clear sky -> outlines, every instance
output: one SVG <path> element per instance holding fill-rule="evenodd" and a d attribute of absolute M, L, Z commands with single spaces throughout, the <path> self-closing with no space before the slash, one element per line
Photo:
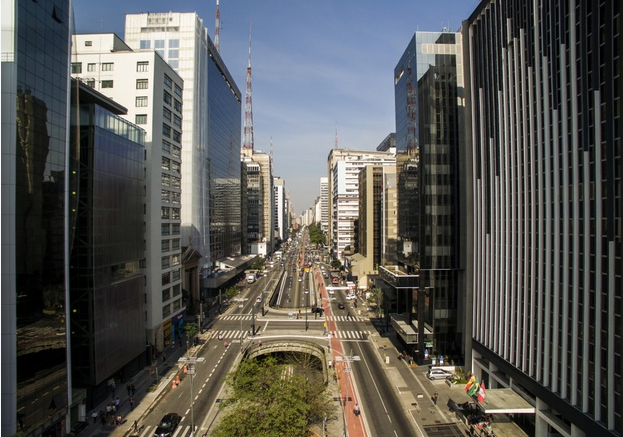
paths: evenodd
<path fill-rule="evenodd" d="M 336 126 L 338 147 L 362 150 L 374 150 L 387 135 L 395 130 L 393 70 L 415 31 L 440 31 L 444 27 L 456 31 L 478 4 L 477 0 L 220 0 L 220 53 L 242 94 L 243 112 L 250 23 L 252 30 L 252 80 L 255 150 L 269 152 L 272 137 L 275 176 L 284 178 L 297 214 L 310 207 L 320 192 L 319 178 L 327 175 L 327 157 L 335 142 Z M 198 12 L 214 41 L 216 0 L 195 1 L 191 0 L 166 1 L 160 0 L 74 0 L 75 24 L 77 33 L 113 32 L 124 38 L 125 13 L 156 12 Z"/>

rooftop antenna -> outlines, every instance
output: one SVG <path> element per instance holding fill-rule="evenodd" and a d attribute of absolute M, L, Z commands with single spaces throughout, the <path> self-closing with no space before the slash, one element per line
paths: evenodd
<path fill-rule="evenodd" d="M 215 29 L 215 37 L 214 44 L 217 51 L 218 52 L 220 52 L 220 45 L 219 41 L 220 29 L 220 19 L 219 4 L 219 0 L 216 0 L 216 8 Z"/>
<path fill-rule="evenodd" d="M 337 122 L 335 122 L 335 134 L 334 145 L 334 149 L 338 149 L 338 141 L 337 126 Z"/>
<path fill-rule="evenodd" d="M 269 153 L 271 165 L 272 165 L 273 159 L 273 141 L 272 136 L 271 134 L 270 141 L 270 151 Z"/>

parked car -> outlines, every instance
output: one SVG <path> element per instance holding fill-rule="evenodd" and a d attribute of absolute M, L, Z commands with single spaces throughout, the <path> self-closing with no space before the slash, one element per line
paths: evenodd
<path fill-rule="evenodd" d="M 350 294 L 346 296 L 347 301 L 348 300 L 352 300 L 356 299 L 356 295 L 352 294 Z"/>
<path fill-rule="evenodd" d="M 181 420 L 181 416 L 175 413 L 168 413 L 162 418 L 159 424 L 154 433 L 154 437 L 172 437 L 173 433 L 179 424 Z"/>
<path fill-rule="evenodd" d="M 451 373 L 441 369 L 429 369 L 429 370 L 426 375 L 429 379 L 433 380 L 440 379 L 445 379 L 453 374 L 451 374 Z"/>

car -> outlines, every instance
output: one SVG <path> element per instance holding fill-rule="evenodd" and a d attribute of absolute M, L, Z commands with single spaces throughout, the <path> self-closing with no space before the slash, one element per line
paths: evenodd
<path fill-rule="evenodd" d="M 429 370 L 426 375 L 429 379 L 433 380 L 440 379 L 445 379 L 453 374 L 451 374 L 451 373 L 441 369 L 429 369 Z"/>
<path fill-rule="evenodd" d="M 312 314 L 316 313 L 320 315 L 323 315 L 324 309 L 320 307 L 315 307 L 315 306 L 311 308 L 311 310 Z"/>
<path fill-rule="evenodd" d="M 348 300 L 352 300 L 356 299 L 356 295 L 352 294 L 350 294 L 346 296 L 347 301 Z"/>
<path fill-rule="evenodd" d="M 344 303 L 340 302 L 338 303 L 338 307 L 339 309 L 343 309 L 345 308 Z"/>
<path fill-rule="evenodd" d="M 262 299 L 262 296 L 257 296 L 256 301 L 257 303 L 261 303 Z"/>
<path fill-rule="evenodd" d="M 169 413 L 162 417 L 162 418 L 154 433 L 154 437 L 172 437 L 173 433 L 179 424 L 181 420 L 181 416 L 176 413 Z"/>

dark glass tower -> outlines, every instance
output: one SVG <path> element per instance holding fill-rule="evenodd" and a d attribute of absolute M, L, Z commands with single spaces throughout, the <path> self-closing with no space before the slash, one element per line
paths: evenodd
<path fill-rule="evenodd" d="M 69 102 L 69 69 L 70 1 L 52 0 L 43 2 L 6 0 L 2 5 L 2 133 L 2 315 L 2 435 L 14 435 L 17 431 L 58 436 L 68 431 L 68 383 L 66 339 L 68 289 L 67 285 L 66 234 L 67 205 L 66 194 L 67 125 Z"/>

